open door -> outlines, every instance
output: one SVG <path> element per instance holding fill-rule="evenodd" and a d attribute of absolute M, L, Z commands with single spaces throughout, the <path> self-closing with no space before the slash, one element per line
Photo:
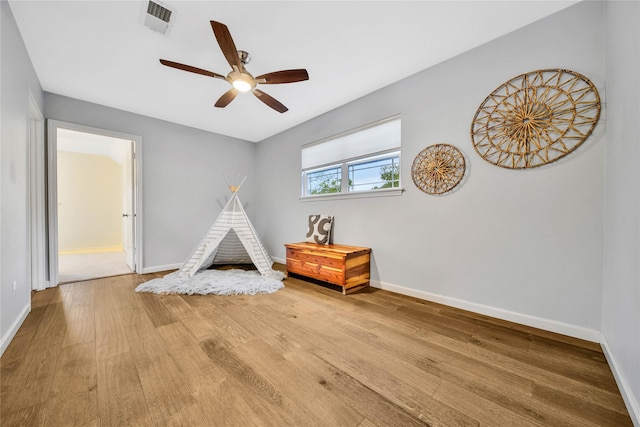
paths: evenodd
<path fill-rule="evenodd" d="M 131 141 L 129 153 L 124 162 L 123 167 L 122 192 L 123 198 L 122 202 L 123 210 L 122 218 L 123 234 L 123 246 L 126 256 L 126 262 L 129 268 L 135 272 L 136 268 L 135 251 L 136 253 L 135 240 L 136 219 L 135 202 L 135 170 L 134 165 L 135 161 L 135 141 Z"/>
<path fill-rule="evenodd" d="M 142 246 L 139 210 L 141 194 L 138 170 L 141 166 L 141 160 L 137 154 L 140 150 L 142 137 L 53 120 L 48 120 L 48 198 L 47 202 L 49 269 L 50 286 L 55 286 L 60 283 L 59 267 L 60 251 L 69 259 L 69 255 L 78 253 L 110 251 L 108 247 L 98 245 L 94 251 L 90 244 L 80 245 L 69 245 L 69 234 L 60 235 L 61 219 L 65 230 L 73 229 L 76 234 L 72 235 L 74 244 L 81 240 L 86 243 L 85 236 L 90 235 L 95 238 L 93 231 L 86 234 L 79 234 L 79 229 L 104 231 L 98 226 L 88 228 L 87 223 L 94 215 L 82 215 L 74 218 L 74 222 L 70 223 L 68 215 L 62 216 L 61 202 L 67 202 L 62 207 L 69 211 L 68 195 L 70 190 L 65 193 L 66 201 L 60 199 L 59 188 L 61 176 L 68 181 L 68 176 L 58 172 L 60 150 L 65 151 L 65 159 L 69 158 L 68 152 L 72 152 L 74 156 L 87 155 L 94 157 L 109 157 L 121 165 L 121 172 L 115 175 L 120 194 L 116 200 L 122 199 L 121 207 L 116 205 L 115 217 L 121 217 L 121 232 L 120 255 L 124 249 L 126 262 L 131 272 L 141 273 Z M 97 206 L 94 197 L 100 197 L 99 201 L 106 200 L 102 191 L 92 191 L 90 195 L 74 200 L 80 200 L 87 206 Z M 82 134 L 82 141 L 75 141 L 72 134 Z M 107 153 L 94 151 L 104 151 L 107 140 L 111 140 Z M 80 189 L 74 189 L 74 195 L 80 193 Z M 79 162 L 86 168 L 87 162 Z M 116 222 L 116 234 L 119 227 Z M 75 179 L 76 184 L 82 180 Z M 73 208 L 76 213 L 81 211 Z"/>

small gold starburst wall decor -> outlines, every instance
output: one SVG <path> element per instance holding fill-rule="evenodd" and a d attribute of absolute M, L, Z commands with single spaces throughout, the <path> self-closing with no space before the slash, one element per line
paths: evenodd
<path fill-rule="evenodd" d="M 483 159 L 498 166 L 513 169 L 521 169 L 538 167 L 560 159 L 573 151 L 585 141 L 591 134 L 599 119 L 601 107 L 598 91 L 589 79 L 576 72 L 560 69 L 543 69 L 519 75 L 503 84 L 491 93 L 478 108 L 471 125 L 471 137 L 474 148 Z"/>
<path fill-rule="evenodd" d="M 464 176 L 465 170 L 465 160 L 463 155 L 456 147 L 446 144 L 436 144 L 423 149 L 415 158 L 413 162 L 411 171 L 414 184 L 420 189 L 426 193 L 431 194 L 442 194 L 450 191 L 458 185 Z"/>

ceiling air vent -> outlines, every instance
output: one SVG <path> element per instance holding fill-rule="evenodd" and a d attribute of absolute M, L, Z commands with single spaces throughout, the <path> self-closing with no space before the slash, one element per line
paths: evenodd
<path fill-rule="evenodd" d="M 172 11 L 168 9 L 153 1 L 149 1 L 145 15 L 144 24 L 151 29 L 159 32 L 163 34 L 166 33 L 171 21 Z"/>

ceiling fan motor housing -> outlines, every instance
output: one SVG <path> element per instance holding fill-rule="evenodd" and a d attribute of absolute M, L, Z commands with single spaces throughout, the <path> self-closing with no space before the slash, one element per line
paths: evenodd
<path fill-rule="evenodd" d="M 243 65 L 247 65 L 251 60 L 252 59 L 249 53 L 245 51 L 241 50 L 238 50 L 238 55 Z"/>

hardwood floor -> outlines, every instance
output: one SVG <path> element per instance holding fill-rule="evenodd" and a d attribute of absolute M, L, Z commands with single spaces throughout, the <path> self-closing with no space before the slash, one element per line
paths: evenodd
<path fill-rule="evenodd" d="M 382 426 L 629 426 L 633 425 L 599 345 L 375 289 L 346 296 L 335 290 L 293 278 L 285 280 L 286 287 L 272 295 L 222 297 L 139 294 L 133 291 L 138 283 L 161 275 L 129 275 L 64 285 L 33 294 L 32 311 L 1 359 L 1 426 Z"/>

